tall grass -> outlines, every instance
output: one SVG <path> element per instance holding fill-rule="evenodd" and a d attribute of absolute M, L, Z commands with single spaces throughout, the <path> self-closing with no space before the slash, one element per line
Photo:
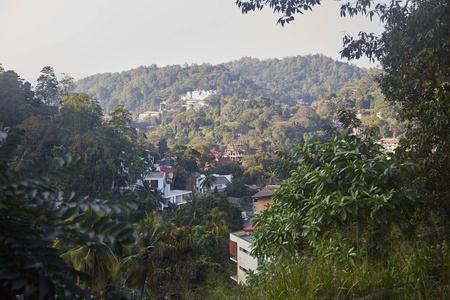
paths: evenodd
<path fill-rule="evenodd" d="M 407 242 L 397 242 L 396 247 L 387 254 L 377 258 L 366 255 L 365 249 L 357 249 L 350 265 L 347 261 L 340 261 L 335 258 L 330 259 L 316 256 L 308 256 L 296 259 L 281 260 L 262 267 L 259 273 L 250 277 L 247 286 L 242 287 L 239 295 L 228 295 L 230 299 L 238 298 L 243 299 L 383 299 L 450 299 L 450 251 L 448 243 L 444 240 L 436 243 L 422 242 L 413 243 Z"/>

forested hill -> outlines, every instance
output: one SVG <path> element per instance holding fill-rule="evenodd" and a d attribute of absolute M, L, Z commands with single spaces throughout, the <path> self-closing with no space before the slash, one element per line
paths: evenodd
<path fill-rule="evenodd" d="M 230 62 L 225 64 L 228 68 L 245 77 L 250 79 L 267 90 L 271 92 L 271 96 L 286 102 L 302 100 L 309 103 L 317 99 L 318 96 L 325 93 L 335 93 L 341 89 L 345 84 L 351 84 L 355 83 L 368 73 L 368 69 L 363 69 L 349 64 L 336 61 L 328 57 L 321 55 L 302 56 L 290 57 L 282 59 L 273 59 L 261 60 L 256 58 L 244 57 L 237 61 Z"/>
<path fill-rule="evenodd" d="M 311 55 L 274 59 L 262 60 L 246 57 L 239 60 L 217 65 L 206 64 L 178 65 L 159 67 L 155 65 L 141 67 L 119 73 L 107 73 L 94 75 L 77 81 L 77 91 L 89 93 L 99 100 L 101 105 L 108 112 L 114 105 L 122 104 L 134 114 L 159 108 L 159 104 L 163 101 L 177 101 L 180 95 L 196 90 L 216 90 L 218 94 L 224 97 L 236 96 L 240 99 L 252 99 L 258 96 L 271 97 L 292 105 L 301 100 L 310 102 L 323 93 L 335 93 L 348 83 L 354 83 L 366 75 L 368 71 L 346 63 L 338 62 L 322 55 Z"/>

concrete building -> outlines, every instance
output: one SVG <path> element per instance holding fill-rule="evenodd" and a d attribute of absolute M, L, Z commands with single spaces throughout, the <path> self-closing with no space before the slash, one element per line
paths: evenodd
<path fill-rule="evenodd" d="M 223 157 L 224 157 L 231 159 L 233 161 L 241 163 L 245 155 L 246 155 L 242 143 L 241 143 L 237 141 L 229 143 L 226 149 Z"/>
<path fill-rule="evenodd" d="M 139 114 L 138 119 L 138 121 L 143 121 L 151 117 L 155 117 L 160 118 L 160 116 L 161 116 L 159 111 L 149 111 Z"/>
<path fill-rule="evenodd" d="M 252 226 L 250 225 L 243 230 L 230 233 L 230 259 L 236 263 L 236 275 L 230 277 L 239 284 L 245 284 L 247 274 L 249 270 L 256 270 L 260 263 L 259 260 L 251 255 L 251 249 L 253 241 L 253 237 L 252 234 L 254 230 Z"/>
<path fill-rule="evenodd" d="M 382 152 L 385 153 L 395 153 L 395 149 L 399 146 L 399 139 L 395 138 L 381 138 L 381 139 L 376 142 L 382 146 L 383 146 Z"/>
<path fill-rule="evenodd" d="M 239 284 L 245 284 L 247 274 L 249 270 L 255 271 L 262 262 L 251 255 L 254 228 L 251 223 L 242 230 L 230 233 L 230 259 L 236 263 L 236 275 L 230 277 Z M 268 185 L 251 197 L 254 199 L 254 212 L 258 213 L 266 209 L 268 204 L 273 204 L 274 201 L 273 196 L 276 191 L 280 186 L 278 185 Z"/>
<path fill-rule="evenodd" d="M 214 90 L 211 90 L 207 91 L 201 90 L 197 91 L 187 92 L 186 95 L 180 97 L 181 100 L 186 101 L 186 105 L 185 106 L 188 110 L 191 106 L 194 109 L 198 109 L 201 107 L 207 105 L 204 101 L 205 98 L 212 95 L 216 95 L 218 93 Z"/>
<path fill-rule="evenodd" d="M 158 190 L 163 193 L 163 198 L 166 200 L 161 205 L 161 211 L 168 207 L 170 203 L 174 204 L 178 206 L 185 204 L 188 200 L 188 198 L 192 193 L 192 191 L 180 190 L 170 190 L 170 184 L 167 183 L 167 177 L 165 172 L 152 172 L 144 177 L 144 180 L 149 181 L 150 186 L 154 187 Z M 142 186 L 142 181 L 138 179 L 137 184 Z"/>
<path fill-rule="evenodd" d="M 272 204 L 273 204 L 273 196 L 276 191 L 280 186 L 278 185 L 269 185 L 265 187 L 260 191 L 252 196 L 253 202 L 253 211 L 257 214 L 266 209 L 267 205 Z"/>

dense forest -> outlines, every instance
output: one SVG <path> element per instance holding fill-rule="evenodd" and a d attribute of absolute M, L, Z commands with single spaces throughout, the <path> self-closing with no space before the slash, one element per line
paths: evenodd
<path fill-rule="evenodd" d="M 108 73 L 91 76 L 77 81 L 77 91 L 92 94 L 107 112 L 115 105 L 122 104 L 134 114 L 148 110 L 158 110 L 162 101 L 177 101 L 179 96 L 196 90 L 216 90 L 219 95 L 225 98 L 234 97 L 244 100 L 252 99 L 258 96 L 262 96 L 279 100 L 287 104 L 293 105 L 302 100 L 309 103 L 320 95 L 326 93 L 335 93 L 348 83 L 354 83 L 361 79 L 368 71 L 346 63 L 342 63 L 321 55 L 302 56 L 268 60 L 253 59 L 248 57 L 232 62 L 216 65 L 207 64 L 177 65 L 162 67 L 153 66 L 141 67 L 119 73 Z"/>
<path fill-rule="evenodd" d="M 101 106 L 108 110 L 114 105 L 123 104 L 134 116 L 136 121 L 133 125 L 145 133 L 154 144 L 163 139 L 170 145 L 182 144 L 194 146 L 203 145 L 210 148 L 215 147 L 223 149 L 233 140 L 240 140 L 248 154 L 260 152 L 272 152 L 278 149 L 288 151 L 304 139 L 310 140 L 321 136 L 324 125 L 337 120 L 337 112 L 343 108 L 350 108 L 361 113 L 365 125 L 378 127 L 378 137 L 392 137 L 402 134 L 404 127 L 395 121 L 396 109 L 387 105 L 376 82 L 380 74 L 380 70 L 366 70 L 319 55 L 266 60 L 247 58 L 215 66 L 207 64 L 199 65 L 171 66 L 159 68 L 155 66 L 143 67 L 120 73 L 95 75 L 78 81 L 76 90 L 93 94 L 99 101 Z M 216 91 L 204 100 L 205 105 L 192 110 L 181 97 L 190 91 Z M 160 114 L 141 120 L 137 115 L 147 110 L 159 110 Z"/>
<path fill-rule="evenodd" d="M 361 32 L 358 39 L 344 37 L 343 56 L 351 59 L 366 56 L 380 61 L 383 70 L 365 70 L 318 55 L 265 60 L 247 58 L 219 65 L 143 67 L 121 73 L 95 75 L 76 82 L 67 74 L 58 77 L 50 65 L 43 68 L 34 88 L 12 70 L 0 69 L 0 293 L 4 299 L 352 299 L 448 299 L 450 295 L 450 250 L 448 245 L 450 212 L 450 55 L 449 51 L 450 9 L 448 1 L 430 0 L 371 5 L 364 1 L 342 6 L 341 14 L 379 15 L 386 25 L 381 37 Z M 256 188 L 279 183 L 271 204 L 253 218 L 252 249 L 250 254 L 262 262 L 256 270 L 248 270 L 246 285 L 238 286 L 229 278 L 237 269 L 229 259 L 229 234 L 244 227 L 242 211 L 247 209 Z M 163 193 L 143 178 L 155 169 L 155 162 L 165 158 L 173 168 L 172 187 L 194 192 L 186 204 L 162 207 Z M 294 14 L 318 4 L 316 0 L 292 1 L 280 7 L 278 0 L 239 0 L 235 2 L 245 13 L 268 5 L 283 16 L 278 20 L 283 26 L 294 20 Z M 214 164 L 213 147 L 222 149 L 237 139 L 247 153 L 242 161 L 224 165 Z M 211 184 L 213 173 L 234 175 L 224 190 L 201 194 L 194 191 L 195 178 L 202 172 Z M 400 144 L 394 153 L 385 153 L 377 141 L 381 137 L 400 137 Z M 202 105 L 187 104 L 187 96 L 195 91 L 209 91 Z M 141 118 L 141 114 L 149 111 L 157 113 Z M 232 203 L 230 196 L 240 198 Z"/>

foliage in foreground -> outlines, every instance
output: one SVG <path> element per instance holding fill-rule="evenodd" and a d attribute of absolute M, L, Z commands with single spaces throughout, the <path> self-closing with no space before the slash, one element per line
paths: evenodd
<path fill-rule="evenodd" d="M 303 143 L 293 151 L 293 157 L 298 158 L 299 166 L 291 172 L 291 177 L 284 181 L 276 194 L 276 203 L 253 219 L 258 229 L 255 233 L 254 254 L 259 257 L 272 257 L 292 253 L 300 254 L 304 251 L 330 252 L 336 246 L 348 254 L 360 243 L 372 251 L 384 251 L 386 242 L 389 238 L 391 227 L 395 224 L 403 230 L 409 229 L 411 218 L 424 199 L 418 183 L 412 185 L 409 176 L 413 165 L 406 163 L 396 163 L 385 155 L 381 155 L 380 147 L 369 138 L 348 134 L 326 141 L 317 141 L 309 145 Z"/>
<path fill-rule="evenodd" d="M 86 297 L 87 293 L 75 285 L 78 278 L 87 283 L 91 279 L 87 274 L 78 271 L 63 261 L 58 250 L 51 246 L 56 238 L 66 244 L 80 245 L 101 252 L 103 243 L 111 244 L 115 241 L 119 242 L 128 238 L 132 231 L 126 223 L 118 223 L 109 219 L 109 213 L 123 211 L 128 212 L 135 206 L 131 203 L 123 203 L 113 200 L 102 200 L 79 196 L 74 193 L 60 191 L 56 188 L 61 181 L 80 169 L 81 162 L 79 157 L 68 156 L 55 158 L 39 159 L 36 164 L 28 163 L 26 167 L 14 170 L 11 163 L 20 140 L 20 136 L 16 134 L 9 134 L 5 131 L 0 131 L 0 276 L 0 293 L 4 299 L 16 299 L 16 295 L 22 294 L 28 299 L 52 299 L 59 294 L 69 298 Z M 105 212 L 101 217 L 85 213 L 88 211 Z"/>
<path fill-rule="evenodd" d="M 233 295 L 239 299 L 386 299 L 448 299 L 450 295 L 450 250 L 448 244 L 445 240 L 437 243 L 420 243 L 412 244 L 405 242 L 399 244 L 396 251 L 391 253 L 389 260 L 369 258 L 363 249 L 359 249 L 352 265 L 330 259 L 325 257 L 309 256 L 296 259 L 279 261 L 263 266 L 260 273 L 250 276 L 247 286 L 243 287 L 240 295 Z"/>

